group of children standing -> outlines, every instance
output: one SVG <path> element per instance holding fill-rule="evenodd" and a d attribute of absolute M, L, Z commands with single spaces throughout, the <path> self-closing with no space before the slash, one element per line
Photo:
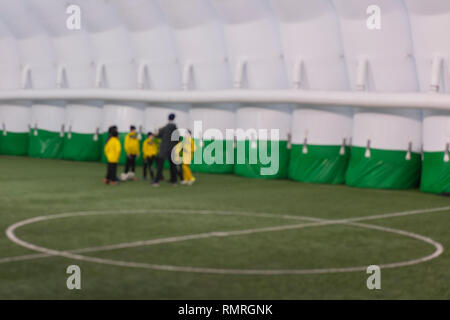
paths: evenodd
<path fill-rule="evenodd" d="M 126 154 L 126 161 L 123 179 L 119 179 L 117 175 L 117 169 L 121 151 L 121 145 L 117 126 L 111 126 L 108 131 L 108 139 L 104 148 L 105 155 L 107 160 L 107 173 L 103 183 L 115 186 L 121 180 L 137 180 L 135 174 L 136 160 L 140 154 L 140 141 L 135 126 L 130 126 L 130 131 L 126 136 L 124 140 L 124 147 Z M 183 185 L 191 185 L 196 181 L 190 169 L 193 153 L 195 149 L 195 144 L 189 130 L 181 141 L 175 145 L 175 158 L 176 164 L 177 175 Z M 146 140 L 142 143 L 143 162 L 143 180 L 147 180 L 147 171 L 150 175 L 151 180 L 154 185 L 158 183 L 160 179 L 154 174 L 154 163 L 164 162 L 164 159 L 158 159 L 159 151 L 158 135 L 148 132 Z M 168 159 L 170 162 L 174 159 Z M 170 163 L 172 168 L 173 163 Z"/>

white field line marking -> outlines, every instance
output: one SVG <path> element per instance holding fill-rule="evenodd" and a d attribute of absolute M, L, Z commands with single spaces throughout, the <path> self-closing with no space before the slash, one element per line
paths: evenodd
<path fill-rule="evenodd" d="M 436 258 L 441 255 L 444 251 L 444 247 L 439 243 L 428 237 L 402 230 L 385 227 L 367 224 L 357 223 L 349 223 L 349 225 L 357 226 L 370 229 L 378 230 L 386 232 L 389 232 L 397 234 L 416 239 L 423 242 L 427 243 L 435 247 L 436 251 L 429 255 L 425 257 L 403 262 L 392 263 L 388 264 L 380 265 L 380 268 L 395 268 L 400 267 L 409 266 L 429 261 Z"/>
<path fill-rule="evenodd" d="M 21 261 L 32 260 L 41 258 L 50 257 L 50 255 L 46 254 L 41 254 L 37 253 L 39 254 L 32 254 L 22 255 L 11 257 L 0 258 L 0 264 L 14 262 Z"/>
<path fill-rule="evenodd" d="M 40 221 L 73 216 L 80 216 L 98 214 L 131 213 L 133 211 L 103 212 L 93 212 L 71 213 L 49 216 L 43 216 L 29 219 L 15 224 L 9 227 L 7 231 L 7 235 L 12 241 L 35 251 L 44 252 L 39 257 L 55 255 L 75 259 L 99 263 L 130 267 L 149 268 L 159 270 L 210 273 L 235 274 L 262 274 L 266 275 L 283 274 L 306 274 L 361 271 L 366 269 L 366 266 L 359 267 L 298 270 L 252 270 L 230 269 L 201 268 L 170 266 L 103 259 L 99 258 L 83 256 L 75 253 L 96 252 L 147 245 L 153 245 L 163 243 L 167 243 L 212 237 L 223 237 L 235 235 L 241 235 L 265 232 L 288 230 L 317 226 L 336 224 L 345 224 L 387 232 L 393 233 L 412 238 L 432 245 L 437 249 L 430 255 L 422 258 L 401 262 L 382 265 L 383 268 L 392 268 L 412 265 L 428 261 L 437 257 L 443 252 L 443 246 L 430 238 L 401 230 L 365 224 L 352 223 L 355 221 L 360 221 L 378 219 L 441 211 L 450 210 L 450 207 L 437 208 L 418 210 L 356 218 L 337 220 L 327 220 L 316 218 L 296 216 L 265 214 L 242 213 L 248 216 L 268 217 L 316 221 L 316 223 L 302 224 L 225 232 L 212 232 L 201 234 L 150 240 L 98 247 L 94 247 L 76 250 L 72 252 L 53 250 L 37 246 L 23 241 L 15 236 L 14 230 L 24 225 Z M 237 213 L 207 211 L 201 211 L 200 214 L 227 214 L 242 215 Z M 199 213 L 196 211 L 182 211 L 172 210 L 169 212 L 182 213 Z"/>
<path fill-rule="evenodd" d="M 328 221 L 336 223 L 349 223 L 353 222 L 366 221 L 382 219 L 399 217 L 430 213 L 446 211 L 450 211 L 450 206 L 446 206 L 448 207 L 443 207 L 427 209 L 422 209 L 393 213 L 382 214 L 366 216 L 357 217 L 353 218 L 337 219 L 328 219 L 312 217 L 297 216 L 304 220 L 315 221 Z M 283 215 L 286 217 L 293 217 L 288 215 Z"/>
<path fill-rule="evenodd" d="M 67 250 L 68 252 L 77 253 L 99 252 L 147 245 L 151 245 L 204 238 L 204 235 L 214 234 L 214 232 L 209 232 L 209 233 L 197 235 L 190 235 L 150 240 L 102 246 L 85 248 L 74 250 Z M 165 213 L 188 214 L 194 214 L 207 215 L 212 213 L 216 215 L 230 215 L 256 217 L 260 217 L 281 219 L 302 220 L 311 220 L 308 218 L 303 218 L 298 216 L 263 213 L 233 212 L 201 210 L 187 210 L 179 211 L 175 209 L 160 209 L 151 212 L 154 213 Z M 48 216 L 43 220 L 49 220 L 79 216 L 105 215 L 118 214 L 145 214 L 149 212 L 148 210 L 118 210 L 109 212 L 101 211 L 89 211 L 59 214 Z M 55 256 L 50 254 L 40 253 L 38 254 L 30 254 L 11 257 L 0 258 L 0 264 L 21 261 L 50 257 Z M 34 223 L 42 220 L 40 217 L 30 219 L 29 224 Z M 228 236 L 222 232 L 216 232 L 214 236 Z M 241 232 L 249 230 L 244 230 L 235 232 Z"/>
<path fill-rule="evenodd" d="M 280 231 L 298 229 L 305 227 L 318 226 L 318 225 L 331 224 L 328 222 L 318 222 L 316 223 L 300 224 L 281 226 L 267 227 L 263 228 L 242 230 L 230 231 L 220 231 L 189 235 L 149 240 L 145 241 L 141 241 L 96 247 L 82 249 L 70 251 L 74 253 L 84 253 L 106 251 L 128 248 L 143 246 L 148 246 L 166 243 L 171 243 L 190 240 L 217 237 L 226 237 L 240 235 L 246 235 L 258 233 Z"/>
<path fill-rule="evenodd" d="M 182 267 L 184 271 L 177 267 L 171 271 L 200 272 L 207 273 L 242 274 L 266 274 L 264 275 L 286 274 L 308 274 L 331 273 L 344 272 L 365 271 L 367 266 L 360 267 L 338 268 L 299 270 L 248 270 L 244 273 L 242 269 L 226 269 L 204 268 Z M 430 238 L 409 232 L 401 230 L 366 224 L 354 223 L 344 223 L 347 225 L 352 225 L 358 227 L 377 230 L 401 235 L 425 242 L 437 248 L 433 253 L 425 257 L 407 261 L 380 265 L 380 268 L 386 269 L 389 268 L 395 268 L 413 265 L 431 260 L 442 254 L 444 250 L 442 245 Z M 210 237 L 219 236 L 227 236 L 249 234 L 264 232 L 288 230 L 309 227 L 329 225 L 330 221 L 325 221 L 321 223 L 314 223 L 299 225 L 293 225 L 294 228 L 284 229 L 286 228 L 278 227 L 260 229 L 246 230 L 234 232 L 225 232 L 224 235 L 219 235 L 212 232 Z M 158 242 L 159 239 L 147 241 L 140 243 L 129 243 L 125 246 L 121 245 L 120 248 L 112 246 L 108 246 L 93 248 L 89 248 L 73 251 L 73 253 L 79 253 L 98 252 L 118 249 L 123 248 L 136 247 L 134 244 L 138 246 L 152 245 L 162 243 L 175 242 L 184 240 L 172 238 L 175 241 Z M 152 268 L 159 265 L 130 262 L 129 267 Z M 187 240 L 204 238 L 208 234 L 204 234 L 200 237 L 190 236 Z M 160 266 L 163 267 L 172 267 L 170 266 Z M 160 269 L 163 270 L 170 270 L 168 269 Z"/>

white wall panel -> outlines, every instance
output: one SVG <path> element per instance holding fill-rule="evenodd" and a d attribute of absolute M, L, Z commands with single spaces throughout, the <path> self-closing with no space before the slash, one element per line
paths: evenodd
<path fill-rule="evenodd" d="M 280 35 L 283 48 L 289 84 L 290 88 L 305 90 L 328 90 L 333 91 L 348 90 L 349 86 L 343 48 L 337 15 L 330 1 L 326 0 L 311 1 L 307 0 L 271 0 L 272 5 L 279 20 L 280 28 Z M 352 112 L 350 108 L 346 109 L 326 108 L 309 108 L 305 106 L 293 110 L 292 127 L 292 143 L 297 144 L 303 144 L 306 138 L 307 144 L 320 145 L 342 145 L 342 141 L 350 142 L 352 127 Z"/>
<path fill-rule="evenodd" d="M 159 2 L 174 31 L 178 56 L 180 62 L 182 74 L 182 85 L 185 90 L 214 90 L 231 88 L 231 79 L 226 48 L 222 29 L 209 2 L 205 0 L 191 0 L 182 2 L 175 0 L 160 0 Z M 190 114 L 190 128 L 193 128 L 194 121 L 203 121 L 203 129 L 214 128 L 235 128 L 234 113 L 235 107 L 231 105 L 217 105 L 211 106 L 193 105 Z M 220 114 L 227 113 L 225 117 L 219 116 L 216 109 L 221 109 Z"/>
<path fill-rule="evenodd" d="M 226 1 L 220 0 L 211 0 L 224 25 L 224 31 L 228 50 L 230 57 L 230 64 L 235 85 L 240 88 L 261 89 L 268 89 L 287 88 L 287 80 L 283 60 L 282 50 L 276 22 L 270 10 L 269 2 L 259 0 L 251 0 L 247 1 L 237 0 Z M 290 108 L 285 106 L 260 107 L 248 105 L 241 105 L 236 114 L 238 128 L 244 126 L 248 128 L 247 121 L 251 121 L 251 126 L 256 129 L 280 129 L 280 139 L 287 140 L 291 125 Z"/>
<path fill-rule="evenodd" d="M 404 0 L 409 12 L 413 39 L 415 56 L 418 69 L 420 88 L 423 92 L 433 91 L 439 94 L 446 94 L 450 93 L 450 43 L 447 30 L 450 30 L 450 2 L 445 0 L 430 0 L 425 2 L 417 0 Z M 441 152 L 445 151 L 448 143 L 450 143 L 450 111 L 425 111 L 423 121 L 423 137 L 424 151 L 429 152 Z"/>
<path fill-rule="evenodd" d="M 355 90 L 362 90 L 382 92 L 410 92 L 419 90 L 415 63 L 413 57 L 412 41 L 408 17 L 403 1 L 397 0 L 360 0 L 356 1 L 338 0 L 332 0 L 339 16 L 351 88 Z M 353 142 L 354 146 L 365 147 L 370 142 L 371 147 L 390 150 L 407 150 L 410 141 L 415 151 L 420 150 L 422 144 L 420 132 L 421 128 L 421 111 L 392 111 L 396 114 L 391 116 L 391 112 L 366 112 L 361 113 L 357 112 L 354 117 Z M 380 29 L 370 29 L 367 25 L 368 17 L 367 8 L 372 5 L 377 5 L 381 10 L 382 17 Z M 360 84 L 358 74 L 365 74 Z M 360 69 L 366 65 L 366 73 Z"/>
<path fill-rule="evenodd" d="M 181 90 L 181 72 L 176 53 L 175 45 L 172 32 L 168 25 L 158 4 L 155 0 L 145 1 L 139 0 L 135 1 L 115 0 L 114 3 L 120 12 L 130 31 L 130 37 L 135 49 L 138 72 L 138 87 L 144 90 Z M 144 116 L 144 130 L 154 132 L 166 124 L 170 113 L 175 113 L 177 126 L 184 128 L 188 126 L 188 119 L 189 105 L 146 105 Z"/>

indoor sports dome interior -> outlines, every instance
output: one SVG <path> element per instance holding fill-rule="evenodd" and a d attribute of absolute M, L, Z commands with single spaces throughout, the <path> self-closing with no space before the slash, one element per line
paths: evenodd
<path fill-rule="evenodd" d="M 344 184 L 354 187 L 392 189 L 420 188 L 423 192 L 450 193 L 449 145 L 450 141 L 450 40 L 450 0 L 95 0 L 0 0 L 0 154 L 80 161 L 104 161 L 102 153 L 109 125 L 117 125 L 122 138 L 134 124 L 141 136 L 166 124 L 168 114 L 175 113 L 178 127 L 192 128 L 195 121 L 202 121 L 203 129 L 279 129 L 279 171 L 269 176 L 261 176 L 259 168 L 265 165 L 262 161 L 251 164 L 231 164 L 227 163 L 193 164 L 192 169 L 197 172 L 234 174 L 251 178 L 277 178 L 311 183 Z M 260 147 L 261 139 L 228 137 L 223 133 L 223 151 L 215 155 L 226 159 L 230 149 L 242 144 L 248 149 Z M 194 132 L 195 142 L 203 148 L 216 141 L 217 137 Z"/>

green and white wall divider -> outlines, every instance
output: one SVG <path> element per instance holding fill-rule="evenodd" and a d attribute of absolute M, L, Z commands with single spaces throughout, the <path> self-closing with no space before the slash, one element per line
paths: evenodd
<path fill-rule="evenodd" d="M 102 104 L 99 102 L 91 101 L 93 102 L 85 102 L 78 104 L 71 103 L 66 106 L 66 129 L 64 145 L 64 159 L 78 161 L 100 161 L 102 152 L 102 138 L 100 134 L 103 119 Z"/>
<path fill-rule="evenodd" d="M 53 101 L 37 100 L 32 102 L 31 111 L 31 129 L 29 143 L 28 156 L 38 158 L 61 159 L 63 156 L 65 110 L 65 102 L 56 100 Z M 46 65 L 40 63 L 30 67 L 28 74 L 29 79 L 33 89 L 45 88 L 56 86 L 56 82 L 54 77 L 56 74 L 56 69 L 49 60 Z M 41 40 L 35 39 L 40 45 L 44 46 Z"/>
<path fill-rule="evenodd" d="M 418 90 L 418 81 L 414 61 L 411 35 L 407 13 L 403 1 L 397 0 L 363 0 L 353 3 L 351 7 L 345 0 L 332 0 L 339 16 L 351 88 L 356 91 L 397 92 L 413 92 Z M 367 108 L 354 110 L 351 158 L 346 175 L 346 185 L 358 187 L 396 189 L 405 189 L 417 187 L 420 177 L 421 159 L 420 155 L 422 143 L 421 130 L 421 110 L 395 109 L 374 109 Z M 383 26 L 368 24 L 366 11 L 369 6 L 383 7 Z"/>
<path fill-rule="evenodd" d="M 30 2 L 31 7 L 40 19 L 54 22 L 47 25 L 46 30 L 51 38 L 57 61 L 56 78 L 56 87 L 60 89 L 85 89 L 94 87 L 95 73 L 95 62 L 86 25 L 76 32 L 67 27 L 67 16 L 59 14 L 66 11 L 66 4 L 59 2 L 55 3 L 50 0 L 40 1 Z M 67 160 L 84 161 L 100 161 L 101 143 L 99 137 L 99 131 L 102 119 L 101 101 L 72 101 L 66 102 L 66 111 L 64 125 L 65 130 L 62 157 Z"/>
<path fill-rule="evenodd" d="M 292 88 L 296 90 L 317 90 L 344 91 L 349 89 L 348 79 L 339 28 L 338 18 L 330 1 L 326 0 L 313 1 L 305 0 L 272 0 L 273 7 L 278 18 L 286 68 Z M 352 126 L 352 110 L 347 107 L 337 107 L 297 105 L 293 112 L 292 119 L 292 147 L 289 164 L 289 178 L 298 181 L 313 183 L 328 183 L 333 184 L 344 183 L 349 158 Z"/>
<path fill-rule="evenodd" d="M 96 60 L 95 81 L 95 87 L 114 90 L 121 89 L 137 89 L 138 76 L 137 75 L 137 63 L 133 46 L 130 40 L 130 34 L 123 20 L 117 15 L 117 11 L 107 3 L 99 1 L 87 1 L 79 4 L 87 23 L 94 56 Z M 104 101 L 103 105 L 102 126 L 102 151 L 108 137 L 108 128 L 113 125 L 118 126 L 122 148 L 119 164 L 124 164 L 126 161 L 126 155 L 123 144 L 125 135 L 129 132 L 129 128 L 132 124 L 142 131 L 143 126 L 144 110 L 146 104 L 142 102 L 114 101 Z M 102 153 L 102 161 L 107 162 L 103 151 Z M 142 158 L 138 158 L 139 163 Z"/>
<path fill-rule="evenodd" d="M 30 135 L 28 154 L 30 157 L 55 159 L 61 159 L 63 155 L 64 132 L 65 112 L 65 101 L 54 101 L 36 100 L 32 101 L 31 112 L 31 121 L 32 131 Z M 51 41 L 47 35 L 43 34 L 39 36 L 24 40 L 27 47 L 24 51 L 30 53 L 29 62 L 24 71 L 27 87 L 29 89 L 52 89 L 56 88 L 56 72 L 55 59 Z"/>
<path fill-rule="evenodd" d="M 46 31 L 40 22 L 38 17 L 32 13 L 24 2 L 16 1 L 1 6 L 2 16 L 3 20 L 10 32 L 17 40 L 19 55 L 21 58 L 21 88 L 37 90 L 43 89 L 56 89 L 56 61 L 53 44 Z M 28 153 L 31 157 L 50 158 L 61 158 L 62 154 L 63 139 L 61 136 L 61 129 L 64 124 L 64 104 L 61 102 L 40 100 L 38 101 L 32 101 L 31 114 L 31 126 L 36 128 L 37 135 L 31 134 L 29 138 Z M 23 19 L 17 19 L 17 14 L 21 15 Z M 26 25 L 22 21 L 27 21 Z"/>
<path fill-rule="evenodd" d="M 191 110 L 191 125 L 196 146 L 196 149 L 191 167 L 197 172 L 214 173 L 234 173 L 235 153 L 234 130 L 236 123 L 235 117 L 236 107 L 234 104 L 228 105 L 224 104 L 216 105 L 202 105 L 194 104 Z"/>
<path fill-rule="evenodd" d="M 424 126 L 423 130 L 424 148 L 422 167 L 421 185 L 420 187 L 422 191 L 436 193 L 450 193 L 450 160 L 449 156 L 450 138 L 450 112 L 440 111 L 424 111 Z"/>
<path fill-rule="evenodd" d="M 260 1 L 225 1 L 211 0 L 213 5 L 217 12 L 224 27 L 224 33 L 229 55 L 232 77 L 236 90 L 245 89 L 260 90 L 288 88 L 285 68 L 283 62 L 283 55 L 276 22 L 268 6 Z M 245 134 L 237 135 L 236 162 L 234 169 L 235 174 L 248 177 L 261 178 L 286 178 L 289 159 L 288 139 L 291 125 L 291 107 L 281 104 L 273 104 L 257 105 L 243 103 L 239 105 L 236 115 L 236 128 L 244 130 Z M 271 135 L 273 129 L 279 130 L 276 138 Z"/>
<path fill-rule="evenodd" d="M 25 102 L 22 103 L 12 102 L 10 103 L 0 104 L 0 119 L 1 123 L 0 146 L 0 154 L 6 155 L 23 156 L 28 155 L 29 133 L 29 125 L 31 118 L 31 106 Z"/>
<path fill-rule="evenodd" d="M 302 106 L 294 110 L 292 120 L 292 147 L 289 168 L 289 178 L 295 180 L 304 182 L 315 183 L 340 184 L 345 182 L 345 176 L 350 156 L 352 113 L 342 108 L 309 108 Z"/>
<path fill-rule="evenodd" d="M 238 110 L 237 115 L 236 146 L 236 155 L 235 174 L 246 177 L 271 179 L 280 178 L 287 178 L 290 153 L 290 132 L 292 109 L 290 106 L 282 105 L 275 105 L 271 104 L 265 109 L 263 105 L 253 106 L 241 105 Z"/>
<path fill-rule="evenodd" d="M 177 47 L 177 52 L 181 67 L 182 79 L 182 89 L 186 91 L 219 90 L 230 89 L 232 85 L 227 53 L 221 26 L 210 6 L 209 1 L 202 0 L 193 2 L 165 1 L 161 3 L 163 9 L 173 29 Z M 226 129 L 235 129 L 235 104 L 192 104 L 189 115 L 190 119 L 188 128 L 192 130 L 196 145 L 196 150 L 191 167 L 194 172 L 225 173 L 232 173 L 234 168 L 234 155 L 233 140 L 226 140 Z M 185 11 L 195 10 L 196 15 L 186 15 Z M 196 45 L 199 43 L 208 43 L 204 46 Z"/>
<path fill-rule="evenodd" d="M 351 158 L 346 178 L 348 185 L 362 187 L 405 189 L 416 187 L 419 181 L 421 164 L 421 121 L 420 112 L 409 110 L 382 110 L 358 110 L 355 114 L 354 123 L 353 142 Z"/>
<path fill-rule="evenodd" d="M 64 124 L 65 118 L 65 110 L 63 102 L 51 101 L 39 101 L 39 103 L 35 102 L 31 108 L 31 118 L 32 128 L 30 134 L 30 139 L 28 156 L 37 158 L 60 159 L 63 157 L 64 132 L 65 128 Z"/>
<path fill-rule="evenodd" d="M 450 95 L 450 75 L 448 71 L 450 67 L 450 44 L 446 39 L 445 32 L 437 32 L 437 30 L 447 30 L 450 26 L 450 2 L 444 1 L 433 1 L 425 6 L 420 0 L 405 0 L 410 19 L 416 62 L 421 92 L 428 92 L 432 95 Z M 423 110 L 423 156 L 421 182 L 420 189 L 425 192 L 438 193 L 450 193 L 450 162 L 449 156 L 450 134 L 450 111 L 440 110 Z"/>
<path fill-rule="evenodd" d="M 29 128 L 31 113 L 30 103 L 26 101 L 6 101 L 0 103 L 0 123 L 1 127 L 0 138 L 0 154 L 9 155 L 22 156 L 28 154 Z M 1 22 L 0 27 L 0 91 L 7 90 L 21 89 L 21 70 L 20 66 L 21 62 L 17 43 L 6 26 Z"/>

